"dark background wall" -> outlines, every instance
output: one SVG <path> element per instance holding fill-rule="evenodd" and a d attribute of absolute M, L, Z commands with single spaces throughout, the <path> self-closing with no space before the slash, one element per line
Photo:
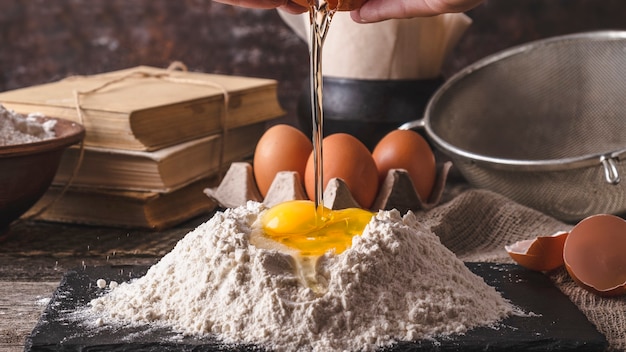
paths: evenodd
<path fill-rule="evenodd" d="M 184 62 L 190 70 L 197 71 L 273 78 L 279 81 L 279 97 L 288 114 L 285 118 L 288 122 L 295 121 L 296 101 L 303 83 L 308 75 L 308 54 L 306 45 L 285 26 L 275 11 L 251 10 L 228 6 L 205 0 L 0 0 L 0 91 L 53 81 L 75 74 L 92 74 L 140 65 L 167 66 L 176 59 Z M 467 14 L 475 21 L 445 64 L 444 74 L 449 75 L 480 58 L 513 45 L 551 36 L 597 29 L 626 29 L 626 2 L 621 0 L 488 0 L 484 4 Z"/>

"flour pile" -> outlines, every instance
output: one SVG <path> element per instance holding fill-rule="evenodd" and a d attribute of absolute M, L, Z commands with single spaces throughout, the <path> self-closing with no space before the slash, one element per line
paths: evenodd
<path fill-rule="evenodd" d="M 7 109 L 0 104 L 0 146 L 15 145 L 35 142 L 53 138 L 55 137 L 55 133 L 53 129 L 56 123 L 53 119 L 40 123 L 37 119 L 35 114 L 26 116 L 19 114 Z"/>
<path fill-rule="evenodd" d="M 324 294 L 318 294 L 300 284 L 295 274 L 293 257 L 271 250 L 261 249 L 249 244 L 250 235 L 263 205 L 250 201 L 246 206 L 225 210 L 188 234 L 141 278 L 123 284 L 91 302 L 91 308 L 106 324 L 127 323 L 150 323 L 169 326 L 186 334 L 197 335 L 215 334 L 225 343 L 254 344 L 277 351 L 310 350 L 372 350 L 401 341 L 408 341 L 463 332 L 473 327 L 494 324 L 513 312 L 513 307 L 479 277 L 470 272 L 458 258 L 440 243 L 438 237 L 420 225 L 412 213 L 402 217 L 398 211 L 381 211 L 371 221 L 362 235 L 354 238 L 352 247 L 339 255 L 327 254 L 318 259 L 318 281 L 327 286 Z"/>

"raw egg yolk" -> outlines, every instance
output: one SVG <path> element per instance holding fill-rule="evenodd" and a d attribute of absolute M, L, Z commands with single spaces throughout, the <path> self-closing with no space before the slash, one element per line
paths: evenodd
<path fill-rule="evenodd" d="M 361 235 L 364 229 L 373 216 L 372 212 L 357 208 L 352 208 L 337 210 L 332 210 L 324 207 L 321 211 L 316 211 L 313 201 L 297 200 L 278 204 L 267 210 L 262 216 L 261 222 L 265 235 L 275 241 L 297 250 L 303 256 L 319 256 L 330 250 L 335 250 L 335 254 L 339 254 L 352 245 L 352 238 L 357 235 Z"/>

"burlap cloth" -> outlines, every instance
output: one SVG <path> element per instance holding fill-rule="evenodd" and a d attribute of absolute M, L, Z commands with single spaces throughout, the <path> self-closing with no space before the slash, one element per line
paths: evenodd
<path fill-rule="evenodd" d="M 557 231 L 568 231 L 573 225 L 564 223 L 539 212 L 516 203 L 500 195 L 486 190 L 460 189 L 438 206 L 428 211 L 416 212 L 422 222 L 441 238 L 441 242 L 456 254 L 461 259 L 467 262 L 481 261 L 485 262 L 509 263 L 513 262 L 504 249 L 506 244 L 543 235 L 550 235 Z M 603 298 L 587 291 L 575 284 L 563 267 L 546 274 L 554 283 L 587 317 L 607 339 L 611 350 L 626 350 L 626 297 Z"/>

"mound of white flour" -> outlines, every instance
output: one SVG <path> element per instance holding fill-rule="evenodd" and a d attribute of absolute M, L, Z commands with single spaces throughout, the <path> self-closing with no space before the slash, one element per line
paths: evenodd
<path fill-rule="evenodd" d="M 0 146 L 13 145 L 36 142 L 56 137 L 53 129 L 57 121 L 52 119 L 42 123 L 39 122 L 34 114 L 26 116 L 14 112 L 5 108 L 0 103 Z"/>
<path fill-rule="evenodd" d="M 261 204 L 250 202 L 247 206 L 226 210 L 188 234 L 144 276 L 129 283 L 125 283 L 91 302 L 91 308 L 106 324 L 127 323 L 151 323 L 169 326 L 186 334 L 214 334 L 227 343 L 257 344 L 278 351 L 309 350 L 373 350 L 400 340 L 413 340 L 463 332 L 473 327 L 492 324 L 512 313 L 513 307 L 479 277 L 470 272 L 458 258 L 441 244 L 436 236 L 417 223 L 411 212 L 403 218 L 397 211 L 382 211 L 374 217 L 362 235 L 354 238 L 352 247 L 339 255 L 327 254 L 318 260 L 319 282 L 327 283 L 327 291 L 320 295 L 301 285 L 294 274 L 294 262 L 291 257 L 275 251 L 256 248 L 249 241 L 251 231 L 260 211 L 264 209 Z"/>

